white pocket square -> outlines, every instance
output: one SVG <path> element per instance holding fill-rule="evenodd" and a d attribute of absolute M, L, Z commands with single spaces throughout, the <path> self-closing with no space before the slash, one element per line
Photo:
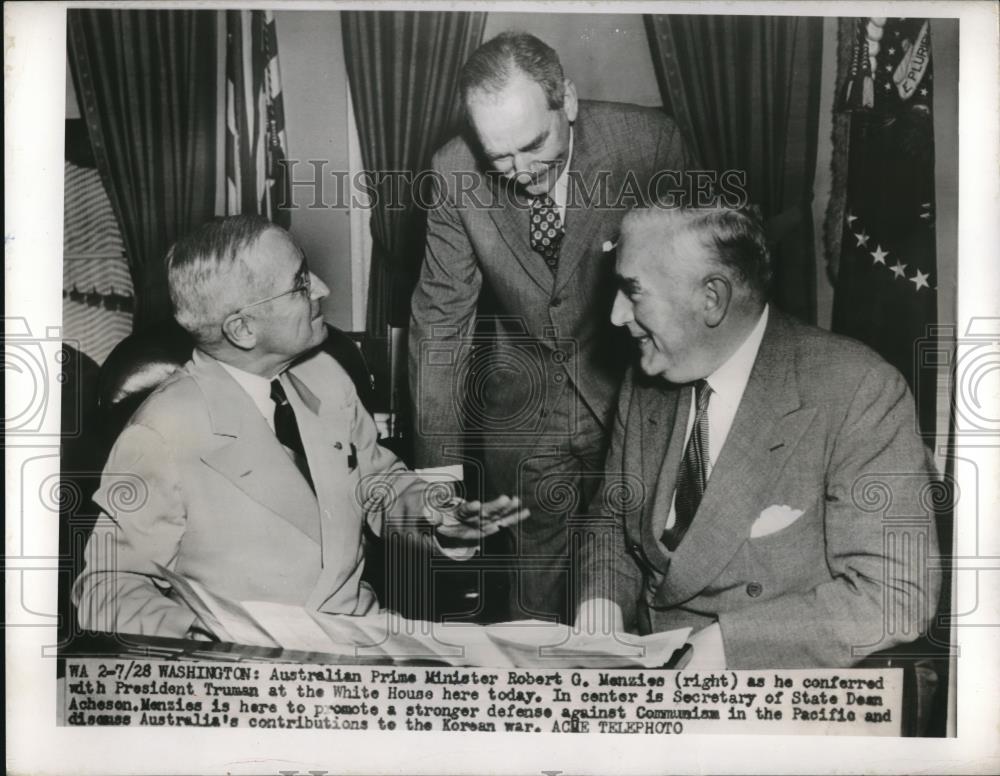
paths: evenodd
<path fill-rule="evenodd" d="M 769 535 L 786 528 L 798 519 L 805 512 L 800 509 L 795 509 L 786 505 L 772 505 L 763 510 L 751 526 L 750 538 L 757 538 Z"/>

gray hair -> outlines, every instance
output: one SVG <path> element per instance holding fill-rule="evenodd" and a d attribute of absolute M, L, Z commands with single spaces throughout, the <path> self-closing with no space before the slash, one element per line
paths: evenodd
<path fill-rule="evenodd" d="M 252 246 L 269 229 L 277 227 L 261 215 L 236 215 L 211 220 L 177 241 L 168 252 L 167 259 L 169 292 L 177 322 L 194 337 L 199 345 L 212 345 L 222 339 L 221 322 L 246 302 L 247 293 L 254 290 L 258 281 L 254 271 L 245 261 L 244 250 Z"/>
<path fill-rule="evenodd" d="M 491 94 L 499 93 L 519 73 L 526 75 L 543 89 L 550 109 L 557 110 L 563 107 L 565 96 L 565 81 L 562 67 L 555 51 L 535 36 L 520 31 L 505 31 L 482 45 L 475 51 L 463 66 L 459 78 L 459 86 L 463 105 L 467 105 L 471 92 L 482 91 Z"/>
<path fill-rule="evenodd" d="M 693 232 L 712 253 L 716 261 L 747 288 L 758 302 L 763 303 L 769 299 L 772 273 L 771 257 L 758 208 L 752 205 L 740 208 L 716 207 L 653 207 L 631 210 L 624 218 L 621 227 L 623 238 L 627 229 L 644 225 L 660 229 L 664 237 L 676 236 L 685 232 Z"/>

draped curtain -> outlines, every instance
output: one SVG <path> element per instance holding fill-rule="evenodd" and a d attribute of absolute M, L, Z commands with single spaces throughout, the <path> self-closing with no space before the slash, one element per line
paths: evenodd
<path fill-rule="evenodd" d="M 423 251 L 424 217 L 411 184 L 415 174 L 428 168 L 431 155 L 456 126 L 459 117 L 458 74 L 463 63 L 481 42 L 486 14 L 462 12 L 401 12 L 343 11 L 342 18 L 343 39 L 347 71 L 357 122 L 364 167 L 376 193 L 371 215 L 372 249 L 366 331 L 383 337 L 388 325 L 405 325 L 409 315 L 409 296 L 418 272 Z"/>
<path fill-rule="evenodd" d="M 670 110 L 694 153 L 710 171 L 745 170 L 749 201 L 759 206 L 766 219 L 774 262 L 773 296 L 778 307 L 812 324 L 816 319 L 815 267 L 811 205 L 818 128 L 822 31 L 822 18 L 786 17 L 647 15 L 645 21 L 655 70 L 665 106 Z"/>
<path fill-rule="evenodd" d="M 71 9 L 67 13 L 69 60 L 83 117 L 86 122 L 96 161 L 120 226 L 136 292 L 135 329 L 169 319 L 171 310 L 166 284 L 165 253 L 177 238 L 214 215 L 216 166 L 217 61 L 216 11 L 87 10 Z"/>

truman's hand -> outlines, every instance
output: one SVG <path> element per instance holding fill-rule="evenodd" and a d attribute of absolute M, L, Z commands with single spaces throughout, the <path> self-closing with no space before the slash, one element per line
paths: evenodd
<path fill-rule="evenodd" d="M 526 508 L 522 508 L 518 497 L 501 496 L 489 502 L 455 500 L 446 503 L 434 510 L 434 514 L 440 517 L 440 521 L 433 521 L 438 534 L 449 539 L 464 541 L 477 541 L 482 538 L 497 533 L 500 529 L 517 523 L 527 518 L 531 512 Z"/>

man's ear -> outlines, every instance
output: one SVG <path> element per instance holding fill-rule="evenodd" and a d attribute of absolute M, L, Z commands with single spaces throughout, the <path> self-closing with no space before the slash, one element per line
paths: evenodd
<path fill-rule="evenodd" d="M 222 325 L 222 330 L 225 337 L 233 346 L 246 351 L 253 349 L 256 344 L 256 336 L 252 321 L 241 313 L 233 313 L 226 318 Z"/>
<path fill-rule="evenodd" d="M 731 280 L 722 274 L 712 274 L 704 282 L 704 312 L 706 324 L 711 328 L 717 327 L 725 319 L 729 306 L 732 301 L 733 290 Z"/>
<path fill-rule="evenodd" d="M 563 109 L 570 123 L 575 122 L 578 112 L 578 100 L 577 91 L 574 83 L 568 77 L 564 81 L 564 100 Z"/>

